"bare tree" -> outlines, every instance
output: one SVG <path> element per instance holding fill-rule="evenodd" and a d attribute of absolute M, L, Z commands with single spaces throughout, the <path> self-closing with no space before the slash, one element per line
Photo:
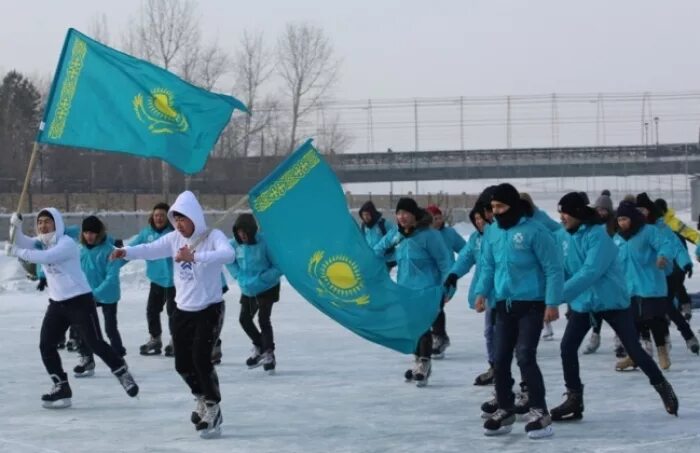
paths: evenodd
<path fill-rule="evenodd" d="M 103 13 L 99 13 L 92 16 L 89 23 L 88 28 L 88 32 L 91 37 L 100 42 L 104 44 L 109 45 L 110 41 L 110 36 L 107 16 Z"/>
<path fill-rule="evenodd" d="M 258 101 L 260 88 L 270 77 L 274 68 L 270 53 L 265 50 L 263 36 L 261 32 L 253 33 L 244 30 L 235 58 L 234 69 L 236 78 L 235 91 L 243 94 L 243 100 L 251 114 L 243 117 L 244 124 L 242 150 L 242 155 L 247 157 L 253 136 L 259 133 L 270 121 L 269 109 L 258 109 Z M 266 102 L 269 108 L 270 102 Z"/>
<path fill-rule="evenodd" d="M 321 113 L 324 117 L 321 124 L 318 134 L 317 148 L 324 154 L 343 154 L 352 144 L 355 138 L 343 130 L 340 122 L 340 118 L 338 114 L 329 119 L 325 119 L 325 113 Z"/>
<path fill-rule="evenodd" d="M 322 29 L 308 24 L 287 24 L 283 35 L 279 38 L 277 47 L 278 65 L 278 70 L 291 101 L 291 129 L 289 143 L 289 152 L 293 151 L 296 145 L 298 121 L 311 110 L 337 80 L 339 73 L 340 63 L 334 56 L 332 45 Z"/>

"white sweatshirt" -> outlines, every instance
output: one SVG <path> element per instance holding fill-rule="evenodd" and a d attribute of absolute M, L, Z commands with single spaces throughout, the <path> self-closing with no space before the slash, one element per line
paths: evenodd
<path fill-rule="evenodd" d="M 210 305 L 223 301 L 221 276 L 223 265 L 233 262 L 235 258 L 235 252 L 225 235 L 218 229 L 208 230 L 205 221 L 201 206 L 192 192 L 186 191 L 180 194 L 168 212 L 170 223 L 175 224 L 173 213 L 178 212 L 189 218 L 194 223 L 194 233 L 190 238 L 186 238 L 177 231 L 171 232 L 150 243 L 124 248 L 127 260 L 141 259 L 152 260 L 170 257 L 175 258 L 178 251 L 186 245 L 191 246 L 201 235 L 205 236 L 195 248 L 194 263 L 174 262 L 174 282 L 176 290 L 176 305 L 181 310 L 191 312 L 201 311 Z"/>
<path fill-rule="evenodd" d="M 59 211 L 54 208 L 45 208 L 53 217 L 55 224 L 55 234 L 49 244 L 44 244 L 37 238 L 31 238 L 24 235 L 20 228 L 16 230 L 15 243 L 17 250 L 17 257 L 29 262 L 42 265 L 47 280 L 49 297 L 52 301 L 61 302 L 83 294 L 91 293 L 91 288 L 81 268 L 79 246 L 74 240 L 65 234 L 64 222 Z M 35 249 L 39 243 L 43 249 Z"/>

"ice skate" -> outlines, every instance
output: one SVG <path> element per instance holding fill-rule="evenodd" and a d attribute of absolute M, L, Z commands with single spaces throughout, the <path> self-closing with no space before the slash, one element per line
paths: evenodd
<path fill-rule="evenodd" d="M 668 351 L 667 345 L 657 347 L 659 367 L 664 370 L 668 370 L 671 365 L 670 357 Z"/>
<path fill-rule="evenodd" d="M 484 425 L 484 434 L 487 436 L 496 436 L 510 433 L 516 417 L 515 416 L 515 412 L 501 409 L 497 409 L 494 414 L 485 421 Z"/>
<path fill-rule="evenodd" d="M 174 357 L 174 347 L 171 339 L 168 345 L 166 345 L 163 351 L 165 357 Z"/>
<path fill-rule="evenodd" d="M 566 398 L 560 405 L 552 409 L 550 414 L 553 421 L 571 421 L 583 419 L 584 404 L 583 403 L 583 393 L 568 390 L 564 395 Z"/>
<path fill-rule="evenodd" d="M 680 307 L 680 311 L 686 321 L 690 321 L 692 317 L 692 304 L 682 304 Z"/>
<path fill-rule="evenodd" d="M 148 342 L 140 346 L 140 354 L 146 356 L 157 355 L 161 354 L 162 346 L 162 342 L 159 335 L 158 337 L 151 337 Z"/>
<path fill-rule="evenodd" d="M 81 356 L 79 360 L 79 364 L 74 367 L 73 371 L 76 378 L 89 377 L 94 375 L 95 365 L 94 359 L 91 355 L 89 356 Z"/>
<path fill-rule="evenodd" d="M 246 364 L 249 369 L 252 369 L 262 365 L 263 354 L 261 350 L 258 346 L 254 346 L 251 351 L 251 356 L 246 359 Z"/>
<path fill-rule="evenodd" d="M 687 348 L 688 348 L 691 353 L 698 355 L 700 355 L 700 344 L 696 336 L 693 336 L 692 338 L 686 341 Z"/>
<path fill-rule="evenodd" d="M 483 386 L 494 385 L 495 377 L 494 370 L 491 365 L 490 368 L 486 371 L 477 376 L 474 382 L 474 386 Z"/>
<path fill-rule="evenodd" d="M 615 366 L 615 370 L 620 372 L 625 371 L 631 371 L 636 370 L 637 366 L 632 359 L 628 356 L 625 357 L 617 361 Z"/>
<path fill-rule="evenodd" d="M 515 397 L 514 411 L 518 418 L 523 418 L 528 414 L 530 410 L 529 399 L 529 395 L 526 383 L 520 383 L 521 391 L 516 394 Z"/>
<path fill-rule="evenodd" d="M 139 388 L 135 381 L 130 373 L 126 364 L 123 365 L 123 366 L 113 372 L 126 392 L 130 397 L 134 397 L 138 395 Z"/>
<path fill-rule="evenodd" d="M 592 354 L 596 352 L 599 348 L 600 346 L 600 335 L 595 333 L 592 333 L 589 339 L 589 342 L 585 349 L 584 348 L 583 354 Z"/>
<path fill-rule="evenodd" d="M 668 381 L 664 380 L 660 384 L 654 385 L 655 390 L 657 391 L 661 398 L 663 403 L 666 410 L 669 414 L 677 416 L 678 412 L 679 403 L 676 395 L 671 385 Z"/>
<path fill-rule="evenodd" d="M 533 408 L 529 411 L 528 418 L 528 422 L 525 427 L 525 431 L 530 439 L 538 439 L 550 437 L 554 434 L 551 422 L 551 417 L 543 409 L 537 408 Z"/>
<path fill-rule="evenodd" d="M 276 363 L 276 359 L 273 351 L 266 351 L 263 355 L 261 362 L 263 366 L 263 370 L 269 375 L 275 374 Z"/>
<path fill-rule="evenodd" d="M 428 380 L 431 374 L 431 358 L 420 358 L 414 373 L 413 375 L 413 379 L 415 382 L 417 387 L 423 387 L 428 384 Z"/>
<path fill-rule="evenodd" d="M 445 355 L 445 351 L 450 345 L 450 340 L 447 335 L 443 336 L 433 335 L 433 341 L 432 358 L 437 359 L 443 359 Z"/>
<path fill-rule="evenodd" d="M 204 416 L 206 409 L 205 399 L 203 395 L 196 395 L 195 402 L 196 400 L 196 406 L 194 411 L 192 411 L 190 419 L 193 424 L 197 426 Z"/>
<path fill-rule="evenodd" d="M 492 399 L 484 402 L 481 406 L 481 418 L 486 419 L 490 418 L 498 409 L 498 404 L 496 396 L 494 391 L 494 395 Z"/>
<path fill-rule="evenodd" d="M 223 420 L 219 404 L 212 401 L 206 401 L 204 414 L 200 421 L 196 425 L 196 430 L 200 432 L 200 437 L 206 439 L 220 437 L 221 433 L 221 427 Z"/>
<path fill-rule="evenodd" d="M 42 395 L 42 407 L 50 409 L 61 409 L 70 407 L 71 405 L 72 392 L 67 380 L 63 380 L 56 375 L 50 375 L 54 385 L 51 390 L 46 394 Z"/>

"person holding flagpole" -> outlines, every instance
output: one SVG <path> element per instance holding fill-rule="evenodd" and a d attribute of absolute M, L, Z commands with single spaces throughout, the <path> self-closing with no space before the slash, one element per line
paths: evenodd
<path fill-rule="evenodd" d="M 428 212 L 418 206 L 413 198 L 401 198 L 396 205 L 396 217 L 399 231 L 386 235 L 374 248 L 375 254 L 380 257 L 384 257 L 387 250 L 395 247 L 397 264 L 397 284 L 416 290 L 432 287 L 441 286 L 448 275 L 453 262 L 452 254 L 437 230 L 431 228 L 432 218 Z M 431 358 L 433 351 L 433 340 L 430 328 L 418 340 L 415 351 L 414 367 L 405 372 L 405 377 L 408 382 L 415 382 L 418 387 L 426 386 L 431 373 Z M 440 305 L 446 301 L 447 295 L 444 290 Z"/>
<path fill-rule="evenodd" d="M 112 259 L 134 260 L 139 259 L 152 260 L 170 257 L 174 258 L 174 282 L 176 290 L 176 306 L 172 320 L 172 334 L 175 357 L 175 368 L 189 387 L 197 402 L 196 408 L 191 415 L 191 420 L 202 438 L 218 437 L 221 433 L 222 416 L 219 404 L 221 400 L 218 377 L 211 358 L 223 324 L 224 308 L 221 278 L 223 266 L 235 260 L 235 253 L 224 233 L 217 229 L 208 229 L 201 206 L 192 192 L 186 191 L 179 195 L 168 212 L 168 217 L 175 230 L 150 243 L 116 249 L 112 254 Z"/>
<path fill-rule="evenodd" d="M 40 350 L 43 363 L 54 384 L 52 390 L 42 396 L 43 408 L 65 408 L 71 406 L 72 391 L 63 368 L 57 346 L 70 326 L 76 327 L 82 340 L 86 343 L 87 347 L 105 362 L 130 397 L 138 395 L 139 388 L 130 372 L 124 359 L 103 339 L 96 310 L 96 305 L 90 285 L 81 267 L 79 247 L 77 243 L 66 234 L 63 219 L 59 211 L 54 208 L 45 208 L 38 212 L 35 227 L 38 236 L 32 239 L 22 233 L 22 217 L 16 213 L 12 215 L 10 237 L 14 237 L 14 243 L 8 242 L 5 249 L 7 256 L 15 256 L 26 261 L 42 265 L 48 285 L 49 305 L 43 319 L 40 336 Z"/>

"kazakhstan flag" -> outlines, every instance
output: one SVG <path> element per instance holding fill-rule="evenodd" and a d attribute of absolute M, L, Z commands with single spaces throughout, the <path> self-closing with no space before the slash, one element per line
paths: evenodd
<path fill-rule="evenodd" d="M 276 264 L 294 288 L 315 307 L 348 329 L 368 340 L 404 353 L 412 353 L 420 336 L 429 329 L 438 312 L 442 293 L 441 286 L 417 291 L 398 286 L 390 278 L 383 260 L 377 257 L 367 244 L 348 209 L 342 189 L 333 171 L 314 148 L 309 140 L 288 157 L 279 167 L 250 191 L 249 202 L 265 236 Z M 316 215 L 312 221 L 303 221 L 300 212 L 304 206 L 312 206 Z"/>
<path fill-rule="evenodd" d="M 186 82 L 164 69 L 106 46 L 73 29 L 69 29 L 52 85 L 37 141 L 43 143 L 127 153 L 143 157 L 153 157 L 164 160 L 185 173 L 196 173 L 202 169 L 222 130 L 228 122 L 234 109 L 247 111 L 245 105 L 231 96 L 212 93 Z"/>

